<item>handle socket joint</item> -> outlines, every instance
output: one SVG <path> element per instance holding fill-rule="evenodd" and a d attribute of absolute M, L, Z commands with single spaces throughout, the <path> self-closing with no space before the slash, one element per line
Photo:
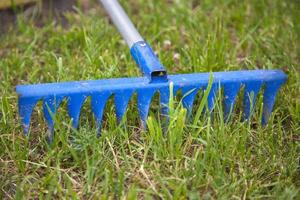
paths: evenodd
<path fill-rule="evenodd" d="M 162 65 L 157 57 L 147 42 L 143 41 L 140 41 L 133 44 L 130 50 L 132 56 L 144 75 L 148 78 L 150 83 L 159 82 L 167 82 L 168 80 L 167 76 L 167 72 L 163 65 Z"/>

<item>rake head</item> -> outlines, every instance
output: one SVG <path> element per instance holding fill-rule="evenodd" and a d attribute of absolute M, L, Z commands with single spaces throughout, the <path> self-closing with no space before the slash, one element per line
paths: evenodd
<path fill-rule="evenodd" d="M 224 117 L 226 121 L 234 106 L 238 94 L 241 87 L 245 88 L 244 99 L 244 118 L 249 119 L 258 93 L 264 86 L 263 109 L 262 123 L 265 124 L 271 114 L 277 92 L 281 86 L 287 79 L 286 75 L 280 70 L 267 70 L 239 71 L 208 73 L 168 75 L 166 70 L 153 51 L 150 46 L 137 31 L 117 0 L 100 0 L 100 1 L 128 45 L 131 55 L 145 77 L 135 78 L 124 78 L 58 83 L 54 83 L 17 86 L 16 90 L 19 96 L 19 110 L 25 135 L 29 133 L 31 114 L 38 101 L 43 101 L 44 116 L 48 124 L 50 135 L 49 140 L 51 141 L 54 129 L 54 117 L 60 104 L 63 100 L 67 101 L 69 115 L 72 120 L 72 124 L 74 128 L 78 127 L 81 109 L 87 97 L 91 97 L 91 109 L 94 115 L 99 135 L 100 134 L 103 112 L 108 99 L 113 95 L 114 99 L 117 121 L 120 122 L 126 112 L 128 103 L 133 95 L 137 93 L 137 106 L 141 120 L 142 127 L 146 127 L 146 122 L 152 98 L 157 91 L 160 95 L 161 115 L 168 115 L 169 111 L 168 105 L 171 94 L 176 94 L 180 89 L 183 96 L 182 101 L 183 106 L 187 109 L 187 115 L 190 116 L 197 93 L 201 90 L 207 90 L 208 95 L 205 95 L 209 111 L 214 110 L 214 105 L 218 90 L 223 89 L 224 97 Z M 212 83 L 209 81 L 212 74 Z M 169 87 L 172 82 L 173 87 Z"/>
<path fill-rule="evenodd" d="M 67 100 L 68 112 L 74 128 L 78 127 L 81 109 L 87 97 L 91 96 L 91 109 L 95 118 L 97 127 L 100 134 L 103 113 L 106 103 L 111 96 L 114 96 L 114 100 L 117 119 L 119 123 L 126 112 L 128 103 L 135 92 L 137 95 L 137 105 L 143 128 L 145 127 L 148 114 L 153 95 L 158 91 L 160 94 L 160 104 L 164 106 L 162 110 L 162 114 L 168 114 L 168 103 L 170 96 L 170 83 L 173 82 L 173 95 L 181 89 L 183 97 L 182 103 L 188 114 L 192 111 L 194 101 L 198 92 L 207 88 L 211 73 L 200 73 L 194 74 L 169 75 L 167 82 L 150 83 L 146 77 L 132 78 L 122 78 L 98 80 L 57 83 L 52 83 L 29 85 L 23 85 L 17 86 L 16 90 L 19 95 L 19 111 L 26 136 L 29 131 L 31 115 L 34 108 L 39 101 L 43 101 L 43 107 L 44 115 L 51 133 L 54 131 L 54 122 L 53 118 L 59 106 L 63 100 Z M 215 99 L 219 89 L 223 88 L 224 92 L 224 96 L 223 100 L 224 106 L 224 118 L 227 119 L 234 106 L 238 93 L 243 85 L 245 89 L 243 102 L 244 118 L 249 120 L 252 110 L 251 105 L 254 105 L 256 97 L 260 90 L 264 87 L 263 100 L 263 110 L 262 123 L 265 124 L 271 114 L 277 92 L 281 86 L 287 79 L 286 75 L 280 70 L 255 70 L 251 71 L 241 71 L 219 72 L 212 73 L 213 80 L 210 92 L 207 98 L 208 106 L 208 110 L 213 111 Z"/>

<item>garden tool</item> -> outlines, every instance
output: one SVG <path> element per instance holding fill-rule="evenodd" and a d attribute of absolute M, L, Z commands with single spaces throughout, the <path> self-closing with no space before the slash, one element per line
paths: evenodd
<path fill-rule="evenodd" d="M 160 103 L 162 107 L 161 114 L 168 115 L 169 109 L 167 105 L 171 94 L 175 94 L 180 90 L 182 94 L 182 105 L 186 109 L 188 114 L 192 112 L 195 99 L 198 93 L 208 89 L 209 82 L 212 80 L 207 98 L 207 107 L 210 112 L 214 110 L 215 100 L 219 90 L 223 89 L 223 107 L 224 118 L 227 119 L 234 107 L 239 91 L 244 88 L 243 106 L 244 118 L 249 119 L 258 93 L 263 89 L 263 106 L 262 123 L 266 124 L 271 113 L 275 100 L 276 95 L 282 84 L 286 81 L 287 77 L 283 71 L 279 70 L 252 70 L 200 73 L 168 75 L 167 71 L 149 45 L 141 36 L 117 0 L 100 0 L 100 1 L 130 49 L 130 53 L 143 74 L 143 77 L 125 78 L 118 78 L 98 80 L 89 80 L 69 82 L 52 83 L 48 83 L 28 85 L 18 85 L 16 88 L 19 98 L 18 102 L 21 121 L 26 135 L 29 133 L 31 116 L 34 108 L 39 101 L 43 101 L 43 112 L 49 128 L 49 132 L 52 134 L 54 130 L 54 117 L 62 101 L 67 101 L 68 114 L 72 120 L 72 124 L 74 128 L 78 128 L 81 109 L 86 99 L 91 97 L 91 107 L 99 134 L 101 129 L 103 114 L 107 101 L 113 96 L 117 120 L 120 123 L 126 112 L 128 104 L 133 95 L 137 94 L 137 105 L 142 127 L 146 127 L 146 122 L 153 96 L 158 92 L 160 96 Z"/>

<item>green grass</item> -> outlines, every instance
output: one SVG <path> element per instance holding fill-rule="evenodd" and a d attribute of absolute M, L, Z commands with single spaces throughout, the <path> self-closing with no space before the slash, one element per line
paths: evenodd
<path fill-rule="evenodd" d="M 24 137 L 17 113 L 17 97 L 14 87 L 19 84 L 138 76 L 140 73 L 131 58 L 128 49 L 116 30 L 97 6 L 84 14 L 79 12 L 66 14 L 71 24 L 65 29 L 50 20 L 41 28 L 34 25 L 35 20 L 39 17 L 35 12 L 31 15 L 19 13 L 16 27 L 0 37 L 0 194 L 0 198 L 11 199 L 33 198 L 58 199 L 120 199 L 152 198 L 181 199 L 300 199 L 300 89 L 299 74 L 300 52 L 300 2 L 296 0 L 250 0 L 244 1 L 230 0 L 216 1 L 212 0 L 198 1 L 194 0 L 154 1 L 135 0 L 122 2 L 143 36 L 149 41 L 170 73 L 184 73 L 248 69 L 283 69 L 288 75 L 288 81 L 278 94 L 274 112 L 267 127 L 263 127 L 259 124 L 262 101 L 261 94 L 253 117 L 249 122 L 241 122 L 241 98 L 229 124 L 224 123 L 222 117 L 221 100 L 218 101 L 213 120 L 207 115 L 200 115 L 201 106 L 206 103 L 200 97 L 195 107 L 194 121 L 185 124 L 185 111 L 179 103 L 180 99 L 176 98 L 171 105 L 170 123 L 164 136 L 161 127 L 161 123 L 157 117 L 157 95 L 148 122 L 148 131 L 144 132 L 140 130 L 135 100 L 131 103 L 123 126 L 117 125 L 111 99 L 106 109 L 102 138 L 96 138 L 95 124 L 87 101 L 82 111 L 80 128 L 76 130 L 72 129 L 64 104 L 56 118 L 56 133 L 54 142 L 49 146 L 45 140 L 47 132 L 40 103 L 34 111 L 30 137 Z"/>

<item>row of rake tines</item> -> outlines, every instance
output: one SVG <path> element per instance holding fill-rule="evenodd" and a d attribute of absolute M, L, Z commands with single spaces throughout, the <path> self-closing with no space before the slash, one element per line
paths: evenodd
<path fill-rule="evenodd" d="M 238 97 L 242 90 L 244 92 L 243 103 L 243 119 L 247 120 L 251 117 L 258 93 L 264 89 L 263 98 L 264 107 L 263 109 L 262 122 L 264 125 L 267 121 L 273 106 L 275 100 L 276 92 L 265 87 L 265 84 L 245 84 L 239 83 L 228 87 L 217 84 L 212 84 L 205 87 L 183 88 L 169 87 L 161 88 L 145 96 L 136 91 L 129 95 L 117 99 L 118 93 L 111 93 L 110 95 L 94 97 L 91 94 L 91 103 L 92 111 L 96 120 L 96 125 L 99 137 L 101 133 L 101 127 L 103 115 L 107 102 L 114 96 L 114 101 L 117 120 L 120 124 L 126 112 L 129 102 L 133 97 L 136 92 L 137 98 L 138 110 L 141 120 L 141 127 L 146 128 L 146 122 L 151 104 L 154 100 L 153 98 L 156 94 L 160 95 L 161 116 L 168 116 L 169 109 L 168 106 L 170 98 L 173 98 L 173 94 L 181 96 L 180 102 L 185 109 L 187 109 L 187 116 L 190 121 L 193 109 L 193 105 L 199 93 L 203 92 L 202 97 L 207 99 L 206 104 L 207 110 L 211 113 L 214 109 L 217 96 L 222 96 L 224 121 L 228 121 L 236 103 L 237 95 Z M 84 103 L 85 103 L 89 96 L 82 94 L 77 94 L 75 101 L 67 96 L 54 96 L 43 100 L 43 105 L 44 117 L 47 122 L 49 130 L 52 133 L 54 129 L 55 116 L 58 109 L 62 102 L 66 100 L 68 104 L 68 113 L 72 121 L 73 128 L 77 128 L 79 124 L 80 114 Z"/>

